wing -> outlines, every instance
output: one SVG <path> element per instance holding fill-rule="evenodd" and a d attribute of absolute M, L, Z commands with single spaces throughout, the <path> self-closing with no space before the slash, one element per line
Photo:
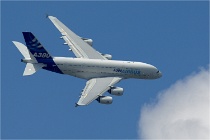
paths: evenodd
<path fill-rule="evenodd" d="M 53 23 L 60 32 L 61 32 L 62 36 L 62 37 L 68 45 L 75 55 L 76 57 L 81 58 L 98 59 L 106 59 L 105 57 L 101 55 L 101 54 L 88 44 L 81 39 L 81 37 L 80 37 L 73 32 L 68 28 L 61 22 L 55 17 L 51 16 L 48 16 L 48 17 Z"/>
<path fill-rule="evenodd" d="M 79 105 L 87 105 L 92 102 L 92 101 L 96 99 L 108 90 L 109 90 L 110 86 L 112 86 L 120 81 L 123 78 L 115 77 L 108 77 L 104 78 L 95 78 L 88 80 L 79 100 L 76 105 L 78 106 Z"/>

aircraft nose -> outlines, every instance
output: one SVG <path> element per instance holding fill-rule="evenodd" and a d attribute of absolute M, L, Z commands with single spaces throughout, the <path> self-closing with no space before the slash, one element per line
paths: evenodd
<path fill-rule="evenodd" d="M 152 70 L 152 74 L 150 75 L 152 75 L 152 79 L 156 79 L 162 77 L 162 75 L 161 71 L 160 71 L 154 66 L 149 64 L 146 66 L 150 67 L 148 68 Z"/>
<path fill-rule="evenodd" d="M 158 76 L 159 78 L 162 77 L 162 74 L 159 70 Z"/>
<path fill-rule="evenodd" d="M 158 78 L 162 77 L 162 75 L 161 71 L 157 70 L 156 74 L 156 78 Z"/>

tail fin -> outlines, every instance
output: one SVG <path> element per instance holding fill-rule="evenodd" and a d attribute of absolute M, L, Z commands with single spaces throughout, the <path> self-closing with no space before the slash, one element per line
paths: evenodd
<path fill-rule="evenodd" d="M 49 53 L 48 53 L 37 39 L 31 32 L 23 32 L 23 34 L 26 44 L 26 46 L 23 44 L 19 42 L 13 41 L 13 42 L 15 45 L 19 50 L 21 52 L 25 59 L 22 59 L 23 62 L 27 63 L 26 66 L 25 70 L 23 74 L 24 76 L 33 74 L 37 71 L 42 68 L 47 70 L 59 73 L 63 74 L 62 73 L 62 71 L 57 67 L 55 67 L 56 65 Z M 51 64 L 49 67 L 47 64 L 47 63 Z M 52 65 L 54 66 L 51 66 Z"/>
<path fill-rule="evenodd" d="M 38 53 L 45 53 L 45 56 L 40 58 L 43 58 L 41 59 L 47 58 L 51 58 L 51 55 L 50 57 L 46 57 L 49 56 L 49 55 L 43 47 L 40 49 L 38 49 L 40 51 L 35 51 L 37 50 L 37 44 L 38 46 L 42 45 L 37 41 L 35 42 L 33 41 L 37 39 L 33 36 L 33 34 L 29 32 L 24 32 L 24 37 L 26 41 L 27 47 L 23 44 L 19 42 L 15 41 L 12 41 L 14 44 L 18 49 L 24 57 L 23 62 L 27 63 L 24 71 L 23 76 L 31 75 L 33 74 L 40 69 L 46 65 L 38 61 L 40 57 L 39 56 L 37 60 L 37 56 L 41 54 Z M 33 40 L 30 40 L 30 38 L 33 38 Z M 42 50 L 44 49 L 45 51 Z"/>
<path fill-rule="evenodd" d="M 30 52 L 34 57 L 37 61 L 38 62 L 42 63 L 41 62 L 41 60 L 46 59 L 52 59 L 51 55 L 48 53 L 42 45 L 37 39 L 31 32 L 23 32 L 23 34 L 26 44 L 27 47 Z"/>

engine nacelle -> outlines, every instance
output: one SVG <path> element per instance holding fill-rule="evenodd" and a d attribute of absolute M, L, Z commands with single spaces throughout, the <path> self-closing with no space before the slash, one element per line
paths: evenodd
<path fill-rule="evenodd" d="M 112 97 L 108 96 L 101 96 L 96 99 L 99 103 L 104 104 L 111 104 L 113 100 L 112 101 Z"/>
<path fill-rule="evenodd" d="M 123 95 L 123 90 L 124 92 L 123 88 L 119 87 L 112 87 L 107 91 L 111 94 L 114 95 L 119 96 Z"/>
<path fill-rule="evenodd" d="M 102 54 L 103 56 L 109 60 L 113 59 L 112 58 L 112 55 L 108 54 Z"/>
<path fill-rule="evenodd" d="M 85 38 L 81 38 L 81 39 L 91 46 L 93 45 L 93 40 L 91 39 Z"/>

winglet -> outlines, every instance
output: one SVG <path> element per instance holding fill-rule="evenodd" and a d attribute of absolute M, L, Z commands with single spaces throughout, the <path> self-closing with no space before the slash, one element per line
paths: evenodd
<path fill-rule="evenodd" d="M 75 105 L 75 107 L 78 107 L 79 106 L 76 102 Z"/>
<path fill-rule="evenodd" d="M 49 16 L 46 12 L 46 18 L 50 17 Z"/>

